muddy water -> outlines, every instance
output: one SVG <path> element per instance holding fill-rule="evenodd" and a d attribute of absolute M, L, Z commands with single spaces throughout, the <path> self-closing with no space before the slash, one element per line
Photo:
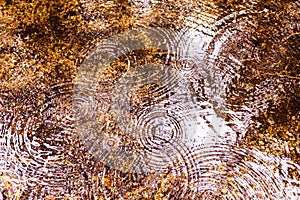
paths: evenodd
<path fill-rule="evenodd" d="M 300 3 L 296 1 L 267 2 L 263 1 L 240 2 L 236 1 L 93 1 L 89 0 L 61 2 L 51 1 L 6 1 L 0 4 L 1 69 L 0 108 L 0 199 L 298 199 L 300 195 L 300 159 L 299 133 L 300 109 L 300 85 L 299 66 L 300 48 L 299 23 Z M 96 47 L 105 44 L 104 40 L 131 30 L 160 26 L 159 37 L 164 37 L 167 48 L 154 48 L 136 49 L 122 55 L 103 70 L 97 82 L 97 88 L 93 96 L 93 108 L 84 95 L 74 95 L 84 64 Z M 101 153 L 106 149 L 121 150 L 129 155 L 144 155 L 143 162 L 134 163 L 135 168 L 121 167 L 108 161 Z M 78 126 L 78 110 L 82 121 L 93 115 L 97 120 L 97 133 L 91 138 L 90 125 Z M 170 30 L 185 37 L 172 37 L 163 30 Z M 120 46 L 114 44 L 105 48 L 119 51 Z M 118 153 L 120 163 L 126 166 L 123 154 Z M 92 146 L 87 144 L 90 138 L 95 141 Z"/>

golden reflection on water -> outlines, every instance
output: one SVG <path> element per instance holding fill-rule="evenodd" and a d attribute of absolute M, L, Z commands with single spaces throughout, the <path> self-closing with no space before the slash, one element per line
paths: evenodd
<path fill-rule="evenodd" d="M 299 190 L 300 178 L 299 172 L 300 156 L 299 137 L 300 115 L 300 77 L 299 73 L 300 41 L 299 13 L 300 5 L 298 1 L 184 1 L 108 1 L 84 0 L 56 1 L 52 0 L 20 1 L 6 1 L 0 2 L 0 80 L 0 199 L 163 199 L 297 199 L 300 194 Z M 221 144 L 217 144 L 211 148 L 199 145 L 184 151 L 183 168 L 179 161 L 168 172 L 151 171 L 145 174 L 124 173 L 104 165 L 87 152 L 76 131 L 72 109 L 72 100 L 74 80 L 82 62 L 93 48 L 107 38 L 130 29 L 146 27 L 161 27 L 189 33 L 191 40 L 208 41 L 208 49 L 215 61 L 215 65 L 226 87 L 226 111 L 225 120 L 231 140 Z M 168 54 L 150 49 L 126 54 L 113 64 L 118 75 L 122 74 L 128 64 L 135 66 L 145 63 L 165 63 L 169 59 Z M 195 94 L 203 101 L 201 79 L 194 83 Z M 200 117 L 205 122 L 210 121 L 205 112 Z M 107 79 L 107 85 L 114 85 L 113 79 Z"/>

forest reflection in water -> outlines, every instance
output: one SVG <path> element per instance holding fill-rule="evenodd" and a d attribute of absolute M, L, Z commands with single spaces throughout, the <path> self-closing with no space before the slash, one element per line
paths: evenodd
<path fill-rule="evenodd" d="M 180 199 L 298 199 L 300 192 L 299 160 L 300 92 L 299 60 L 300 54 L 299 17 L 300 3 L 296 1 L 252 1 L 248 2 L 230 1 L 95 1 L 91 0 L 53 1 L 7 1 L 0 4 L 1 69 L 0 108 L 0 199 Z M 152 48 L 135 50 L 121 56 L 109 66 L 100 80 L 95 99 L 96 115 L 99 125 L 106 134 L 104 148 L 112 144 L 129 151 L 147 152 L 151 169 L 142 173 L 126 172 L 104 163 L 87 148 L 76 123 L 77 119 L 73 109 L 74 91 L 78 75 L 84 63 L 94 48 L 108 38 L 130 30 L 151 27 L 159 27 L 185 34 L 184 46 L 195 50 L 195 55 L 180 56 L 184 50 L 178 47 L 173 52 Z M 151 74 L 144 73 L 141 80 L 131 75 L 138 66 L 149 66 L 149 64 L 168 66 L 153 77 L 168 77 L 160 80 L 162 84 L 145 84 L 133 91 L 134 86 L 126 83 L 151 79 Z M 167 161 L 161 161 L 162 141 L 166 141 L 175 152 Z M 90 102 L 83 98 L 77 101 L 78 110 L 83 113 L 93 114 Z M 218 137 L 207 145 L 203 140 L 202 133 L 217 133 Z M 191 96 L 178 92 L 177 87 L 186 88 Z M 172 49 L 178 44 L 171 38 L 164 39 L 176 45 L 168 47 Z M 224 99 L 222 110 L 216 104 Z M 136 135 L 132 134 L 136 129 L 143 129 Z M 130 98 L 130 105 L 121 99 Z M 108 47 L 113 50 L 120 47 L 112 45 Z M 168 36 L 163 31 L 157 34 Z M 215 125 L 221 125 L 221 130 Z M 176 146 L 171 141 L 177 141 Z"/>

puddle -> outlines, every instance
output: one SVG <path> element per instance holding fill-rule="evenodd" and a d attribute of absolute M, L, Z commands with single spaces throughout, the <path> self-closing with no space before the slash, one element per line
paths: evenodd
<path fill-rule="evenodd" d="M 0 199 L 298 199 L 300 192 L 299 128 L 300 114 L 300 79 L 299 72 L 300 38 L 298 25 L 300 4 L 296 1 L 282 1 L 266 3 L 262 1 L 253 1 L 241 3 L 217 1 L 198 2 L 194 1 L 108 1 L 76 0 L 68 2 L 7 2 L 0 4 L 1 67 L 0 72 Z"/>

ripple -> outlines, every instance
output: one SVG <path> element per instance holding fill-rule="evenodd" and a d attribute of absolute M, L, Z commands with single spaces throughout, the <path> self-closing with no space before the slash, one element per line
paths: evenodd
<path fill-rule="evenodd" d="M 193 98 L 196 98 L 193 93 L 188 83 L 189 79 L 180 72 L 185 70 L 150 64 L 136 67 L 125 72 L 123 76 L 114 84 L 114 90 L 109 94 L 113 97 L 110 100 L 106 99 L 109 95 L 104 91 L 110 91 L 103 89 L 104 93 L 98 93 L 96 98 L 100 103 L 107 102 L 110 106 L 97 106 L 97 116 L 102 125 L 95 124 L 90 126 L 89 121 L 81 127 L 84 134 L 89 133 L 83 137 L 86 145 L 92 154 L 97 156 L 103 162 L 119 169 L 121 160 L 125 159 L 128 166 L 128 169 L 122 168 L 122 170 L 139 170 L 136 168 L 141 168 L 144 173 L 154 169 L 164 171 L 173 164 L 172 159 L 178 159 L 175 157 L 182 157 L 182 152 L 173 151 L 178 142 L 191 145 L 196 141 L 205 143 L 206 140 L 212 142 L 218 133 L 216 130 L 222 129 L 223 125 L 214 119 L 216 115 L 214 112 L 211 116 L 212 121 L 207 123 L 207 118 L 203 125 L 200 116 L 204 105 L 198 104 L 194 104 Z M 123 145 L 124 135 L 128 140 L 133 140 L 136 146 L 136 152 L 126 152 Z M 99 129 L 103 133 L 97 133 Z"/>
<path fill-rule="evenodd" d="M 145 107 L 156 104 L 173 95 L 174 92 L 183 89 L 179 84 L 181 78 L 179 73 L 167 67 L 155 65 L 147 65 L 145 66 L 141 66 L 128 71 L 115 85 L 115 89 L 114 92 L 115 96 L 112 103 L 118 107 L 111 109 L 115 109 L 129 113 L 133 111 L 127 110 L 129 109 L 128 105 L 134 107 L 136 103 L 141 107 Z"/>
<path fill-rule="evenodd" d="M 158 170 L 162 171 L 167 169 L 169 167 L 173 168 L 174 161 L 178 160 L 177 156 L 181 160 L 184 154 L 181 149 L 177 149 L 180 144 L 187 140 L 185 135 L 187 132 L 182 128 L 186 128 L 182 122 L 182 118 L 177 116 L 173 113 L 168 113 L 163 110 L 159 109 L 155 109 L 144 115 L 139 116 L 139 119 L 137 125 L 137 134 L 138 141 L 141 145 L 143 149 L 141 153 L 143 157 L 146 166 L 151 170 Z M 193 126 L 193 123 L 188 125 Z"/>
<path fill-rule="evenodd" d="M 286 190 L 291 187 L 297 190 L 291 181 L 286 183 L 287 174 L 281 174 L 280 170 L 284 170 L 283 166 L 287 165 L 292 166 L 285 161 L 277 157 L 270 157 L 259 151 L 236 147 L 225 144 L 218 144 L 220 145 L 208 146 L 200 146 L 191 150 L 192 154 L 190 157 L 197 161 L 197 167 L 190 172 L 192 179 L 190 184 L 194 192 L 199 193 L 198 198 L 214 198 L 221 197 L 227 199 L 284 199 L 295 194 L 291 194 Z"/>
<path fill-rule="evenodd" d="M 276 65 L 269 65 L 276 56 L 287 57 L 288 70 L 297 60 L 297 45 L 293 42 L 298 39 L 297 20 L 289 21 L 294 14 L 285 18 L 286 24 L 278 29 L 280 33 L 270 36 L 271 43 L 278 43 L 271 59 L 265 55 L 261 39 L 256 33 L 260 33 L 259 25 L 264 23 L 256 17 L 276 13 L 266 8 L 257 12 L 246 10 L 233 13 L 219 19 L 220 14 L 211 2 L 184 1 L 186 2 L 161 2 L 149 0 L 121 3 L 116 3 L 109 1 L 102 3 L 96 0 L 79 0 L 83 15 L 87 23 L 86 34 L 97 32 L 92 38 L 101 35 L 102 39 L 119 31 L 126 27 L 146 27 L 151 26 L 172 27 L 172 30 L 164 28 L 135 29 L 106 40 L 88 56 L 74 81 L 75 85 L 68 83 L 46 87 L 37 83 L 35 87 L 20 87 L 14 91 L 4 88 L 0 88 L 0 199 L 17 198 L 20 193 L 24 199 L 62 198 L 79 199 L 136 199 L 141 198 L 152 199 L 296 199 L 300 195 L 299 182 L 290 175 L 300 171 L 300 167 L 287 159 L 267 155 L 255 149 L 251 150 L 237 143 L 237 134 L 245 135 L 252 124 L 255 116 L 266 111 L 270 99 L 277 103 L 279 91 L 288 91 L 283 87 L 279 88 L 277 83 L 291 79 L 296 79 L 297 68 L 288 76 L 281 74 L 277 77 L 289 77 L 281 80 L 269 74 L 262 76 L 263 81 L 257 84 L 257 77 L 270 68 L 272 72 L 277 70 Z M 146 60 L 141 66 L 137 66 L 138 52 L 157 47 L 161 65 L 148 64 L 147 56 L 142 58 Z M 119 69 L 117 57 L 125 57 L 126 65 Z M 292 55 L 289 51 L 278 54 L 282 48 L 292 48 Z M 255 63 L 254 67 L 248 68 L 244 64 L 249 61 Z M 255 134 L 260 130 L 259 126 L 255 126 Z M 241 89 L 245 89 L 247 95 L 243 96 Z M 289 11 L 297 12 L 299 6 Z M 285 36 L 280 39 L 281 30 Z M 86 148 L 92 155 L 86 155 Z M 276 144 L 280 145 L 281 141 L 276 140 Z M 250 84 L 244 84 L 246 79 Z M 27 68 L 32 66 L 25 63 Z M 30 71 L 35 72 L 35 67 Z"/>
<path fill-rule="evenodd" d="M 36 88 L 23 88 L 16 92 L 10 92 L 3 90 L 2 94 L 9 94 L 9 100 L 2 97 L 3 111 L 1 117 L 1 147 L 0 156 L 6 161 L 0 165 L 1 171 L 4 175 L 14 172 L 19 179 L 19 191 L 15 193 L 17 195 L 22 193 L 22 196 L 27 196 L 31 198 L 40 198 L 34 195 L 41 194 L 41 192 L 54 195 L 58 197 L 63 193 L 66 186 L 64 181 L 72 175 L 64 173 L 68 166 L 64 164 L 63 160 L 68 141 L 75 139 L 72 133 L 73 126 L 72 118 L 66 107 L 72 91 L 72 84 L 55 85 L 50 90 L 44 87 Z M 11 180 L 15 180 L 12 176 Z M 40 190 L 36 189 L 40 186 Z M 33 194 L 36 190 L 37 194 Z"/>
<path fill-rule="evenodd" d="M 115 130 L 121 130 L 127 137 L 130 136 L 134 140 L 138 140 L 139 148 L 144 148 L 141 151 L 131 154 L 124 153 L 120 143 L 122 136 L 110 133 L 115 131 L 104 132 L 103 137 L 95 132 L 89 141 L 94 144 L 93 138 L 97 138 L 99 146 L 90 147 L 94 154 L 97 152 L 100 153 L 99 148 L 103 150 L 110 150 L 109 156 L 100 154 L 106 158 L 110 156 L 116 156 L 120 159 L 126 159 L 135 157 L 137 163 L 130 165 L 136 168 L 144 168 L 143 171 L 147 171 L 155 169 L 162 170 L 167 168 L 173 158 L 168 153 L 174 154 L 173 147 L 161 147 L 158 140 L 150 140 L 152 142 L 156 143 L 156 149 L 148 145 L 150 136 L 156 133 L 159 138 L 159 135 L 155 132 L 168 129 L 164 136 L 172 135 L 175 137 L 171 140 L 174 142 L 178 139 L 181 139 L 181 135 L 186 133 L 181 130 L 182 126 L 180 122 L 184 116 L 175 116 L 171 109 L 167 110 L 168 105 L 172 105 L 172 100 L 167 98 L 173 96 L 173 101 L 178 101 L 177 95 L 183 95 L 187 94 L 187 88 L 184 88 L 185 84 L 179 85 L 180 74 L 175 71 L 155 65 L 141 66 L 140 69 L 135 68 L 134 70 L 126 72 L 124 76 L 115 85 L 115 91 L 111 92 L 116 96 L 111 100 L 110 113 L 113 117 L 112 121 L 106 123 L 110 123 L 109 127 L 115 126 Z M 191 119 L 186 126 L 194 126 L 193 123 L 198 116 L 194 116 L 195 119 Z M 158 104 L 162 107 L 155 111 L 150 106 Z M 107 115 L 106 112 L 102 110 L 102 116 L 97 116 L 104 120 Z M 166 126 L 161 130 L 162 126 L 162 121 L 166 121 Z M 150 163 L 156 161 L 161 163 L 155 166 Z M 163 148 L 167 150 L 162 153 L 158 152 Z M 145 85 L 150 88 L 143 89 Z M 92 126 L 90 133 L 94 132 Z M 169 160 L 167 165 L 165 159 Z M 162 159 L 159 162 L 158 156 Z M 185 108 L 179 107 L 178 110 Z M 152 157 L 156 154 L 155 159 Z M 146 85 L 150 83 L 152 85 Z"/>
<path fill-rule="evenodd" d="M 168 67 L 156 65 L 144 65 L 130 69 L 130 67 L 114 84 L 114 91 L 104 90 L 112 93 L 108 94 L 99 94 L 96 98 L 102 102 L 108 102 L 111 111 L 109 114 L 104 111 L 105 107 L 99 105 L 97 108 L 98 117 L 103 126 L 100 127 L 92 121 L 95 119 L 88 120 L 84 113 L 93 113 L 87 108 L 88 112 L 80 112 L 76 114 L 83 114 L 84 120 L 79 121 L 77 125 L 88 147 L 94 154 L 99 154 L 104 156 L 99 158 L 103 161 L 108 158 L 117 156 L 121 158 L 125 157 L 129 157 L 133 160 L 139 159 L 135 162 L 140 162 L 141 157 L 139 155 L 123 153 L 124 149 L 122 148 L 112 150 L 113 146 L 109 146 L 106 140 L 113 141 L 118 137 L 111 138 L 110 133 L 117 135 L 120 133 L 135 140 L 137 135 L 134 132 L 135 128 L 130 130 L 130 126 L 135 124 L 134 122 L 138 117 L 141 110 L 164 101 L 176 92 L 184 96 L 186 89 L 183 94 L 181 90 L 185 84 L 181 83 L 180 74 Z M 176 52 L 177 47 L 178 33 L 170 30 L 158 28 L 154 29 L 147 29 L 133 30 L 111 38 L 106 41 L 91 54 L 83 64 L 84 67 L 79 72 L 76 82 L 83 82 L 87 83 L 87 91 L 85 88 L 75 87 L 75 94 L 74 103 L 76 112 L 76 107 L 85 107 L 85 105 L 92 107 L 91 103 L 85 104 L 75 100 L 80 99 L 87 102 L 96 95 L 86 92 L 90 89 L 96 93 L 97 83 L 97 79 L 105 80 L 105 68 L 117 57 L 133 50 L 140 50 L 144 48 L 157 47 L 167 52 L 167 57 L 171 56 L 171 52 Z M 115 96 L 114 98 L 101 101 L 102 96 Z M 105 156 L 103 148 L 107 148 L 111 152 L 115 152 Z M 103 67 L 99 69 L 95 62 L 99 62 L 99 56 Z M 97 133 L 97 130 L 102 130 L 102 133 Z M 117 164 L 113 167 L 119 167 Z M 85 136 L 88 132 L 89 136 Z M 111 142 L 116 144 L 119 142 Z"/>

